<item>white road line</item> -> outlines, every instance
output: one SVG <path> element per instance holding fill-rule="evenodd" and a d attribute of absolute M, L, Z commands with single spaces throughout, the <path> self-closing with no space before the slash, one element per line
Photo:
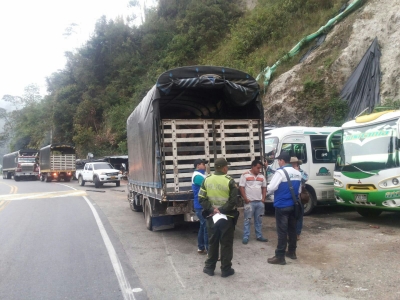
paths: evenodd
<path fill-rule="evenodd" d="M 165 248 L 166 253 L 169 261 L 171 265 L 178 280 L 182 286 L 184 289 L 185 287 L 185 286 L 176 268 L 175 267 L 174 263 L 173 263 L 171 255 L 168 250 L 165 238 L 163 233 L 162 232 L 162 237 Z"/>
<path fill-rule="evenodd" d="M 89 206 L 93 214 L 104 242 L 114 269 L 116 275 L 118 280 L 121 291 L 125 300 L 135 300 L 134 293 L 133 295 L 133 290 L 125 276 L 123 269 L 117 254 L 108 235 L 100 218 L 96 210 L 92 204 L 86 196 L 82 196 L 85 200 Z M 67 185 L 63 185 L 75 190 L 77 189 Z"/>
<path fill-rule="evenodd" d="M 124 273 L 119 259 L 109 237 L 99 216 L 96 210 L 87 197 L 83 196 L 87 203 L 91 209 L 96 221 L 98 226 L 105 245 L 107 250 L 120 286 L 124 299 L 130 299 L 134 300 L 135 298 L 131 286 L 126 278 Z"/>

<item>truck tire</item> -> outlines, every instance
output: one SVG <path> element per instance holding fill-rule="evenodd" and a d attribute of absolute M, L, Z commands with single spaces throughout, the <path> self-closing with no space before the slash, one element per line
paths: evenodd
<path fill-rule="evenodd" d="M 356 210 L 360 215 L 366 218 L 375 218 L 379 216 L 382 212 L 382 211 L 377 209 L 373 209 L 361 207 L 357 207 Z"/>
<path fill-rule="evenodd" d="M 310 196 L 309 202 L 306 204 L 304 204 L 304 214 L 305 216 L 310 215 L 316 205 L 317 201 L 315 193 L 313 189 L 307 186 L 306 188 Z"/>
<path fill-rule="evenodd" d="M 52 177 L 47 174 L 45 176 L 45 182 L 51 182 L 52 181 Z"/>
<path fill-rule="evenodd" d="M 139 205 L 136 205 L 135 200 L 135 196 L 134 196 L 131 198 L 130 199 L 128 194 L 128 202 L 129 200 L 131 210 L 137 212 L 141 212 L 143 211 L 143 207 Z"/>
<path fill-rule="evenodd" d="M 99 188 L 101 185 L 101 183 L 99 179 L 97 178 L 99 177 L 94 177 L 93 182 L 94 180 L 95 188 Z"/>
<path fill-rule="evenodd" d="M 20 181 L 20 180 L 19 176 L 14 175 L 14 180 L 16 181 Z"/>
<path fill-rule="evenodd" d="M 7 179 L 11 179 L 11 173 L 7 172 Z"/>
<path fill-rule="evenodd" d="M 119 187 L 120 185 L 120 181 L 117 181 L 116 183 L 116 187 Z"/>
<path fill-rule="evenodd" d="M 150 201 L 148 200 L 146 200 L 144 206 L 144 215 L 146 227 L 148 230 L 152 231 L 152 223 L 151 212 L 151 208 Z"/>
<path fill-rule="evenodd" d="M 84 181 L 82 176 L 80 175 L 78 178 L 78 183 L 80 186 L 84 186 L 85 185 L 85 181 Z"/>
<path fill-rule="evenodd" d="M 3 179 L 7 179 L 7 172 L 3 172 Z"/>
<path fill-rule="evenodd" d="M 71 181 L 71 177 L 65 177 L 64 180 L 64 182 L 70 182 Z"/>
<path fill-rule="evenodd" d="M 40 181 L 43 182 L 44 182 L 45 178 L 44 175 L 40 175 Z"/>

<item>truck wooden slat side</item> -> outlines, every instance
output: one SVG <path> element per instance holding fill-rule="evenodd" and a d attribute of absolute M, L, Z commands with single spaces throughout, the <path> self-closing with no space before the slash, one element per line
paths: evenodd
<path fill-rule="evenodd" d="M 246 73 L 228 68 L 204 66 L 196 66 L 175 69 L 164 73 L 127 120 L 127 132 L 129 167 L 128 200 L 133 211 L 144 211 L 146 225 L 149 230 L 159 230 L 173 227 L 176 222 L 197 220 L 193 211 L 193 196 L 191 178 L 194 170 L 193 163 L 197 158 L 209 160 L 208 172 L 213 172 L 215 158 L 224 157 L 231 163 L 228 174 L 237 180 L 244 171 L 249 169 L 252 161 L 256 159 L 262 159 L 263 150 L 263 111 L 259 94 L 259 87 L 256 81 Z"/>
<path fill-rule="evenodd" d="M 39 155 L 40 177 L 41 181 L 51 182 L 54 179 L 58 181 L 62 179 L 66 182 L 70 181 L 76 169 L 76 162 L 75 147 L 71 145 L 65 144 L 52 144 L 47 146 L 40 149 Z"/>

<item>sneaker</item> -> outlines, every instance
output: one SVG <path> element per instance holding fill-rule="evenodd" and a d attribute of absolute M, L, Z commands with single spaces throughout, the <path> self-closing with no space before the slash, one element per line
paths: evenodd
<path fill-rule="evenodd" d="M 244 244 L 248 244 L 248 239 L 247 238 L 243 238 L 242 243 Z"/>
<path fill-rule="evenodd" d="M 234 269 L 230 268 L 230 269 L 226 271 L 222 271 L 221 273 L 221 277 L 225 278 L 226 277 L 233 275 L 235 273 Z"/>
<path fill-rule="evenodd" d="M 268 242 L 268 239 L 264 238 L 265 237 L 263 237 L 257 238 L 257 241 L 264 242 Z"/>
<path fill-rule="evenodd" d="M 204 267 L 203 269 L 203 273 L 205 273 L 210 276 L 214 276 L 214 270 Z"/>
<path fill-rule="evenodd" d="M 207 250 L 203 249 L 203 250 L 198 249 L 197 252 L 199 254 L 203 255 L 207 254 Z"/>

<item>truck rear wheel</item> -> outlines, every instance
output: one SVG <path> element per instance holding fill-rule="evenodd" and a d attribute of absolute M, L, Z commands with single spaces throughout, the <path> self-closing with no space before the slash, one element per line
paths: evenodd
<path fill-rule="evenodd" d="M 150 201 L 148 200 L 145 201 L 144 210 L 144 215 L 146 226 L 147 229 L 151 231 L 152 231 L 152 223 L 151 212 L 151 208 Z"/>
<path fill-rule="evenodd" d="M 44 182 L 45 178 L 44 175 L 40 175 L 40 181 Z"/>
<path fill-rule="evenodd" d="M 375 209 L 365 208 L 361 207 L 357 207 L 356 210 L 361 216 L 368 218 L 375 218 L 379 216 L 382 212 L 381 210 Z"/>
<path fill-rule="evenodd" d="M 85 181 L 83 179 L 81 175 L 78 177 L 78 183 L 80 186 L 84 186 L 85 185 Z"/>
<path fill-rule="evenodd" d="M 64 182 L 70 182 L 71 181 L 71 177 L 65 177 L 64 180 Z"/>
<path fill-rule="evenodd" d="M 116 187 L 119 187 L 120 185 L 120 181 L 117 181 L 116 183 Z"/>
<path fill-rule="evenodd" d="M 51 182 L 52 181 L 52 177 L 47 174 L 45 176 L 45 181 L 47 182 Z"/>
<path fill-rule="evenodd" d="M 7 172 L 7 179 L 11 179 L 11 173 Z"/>

